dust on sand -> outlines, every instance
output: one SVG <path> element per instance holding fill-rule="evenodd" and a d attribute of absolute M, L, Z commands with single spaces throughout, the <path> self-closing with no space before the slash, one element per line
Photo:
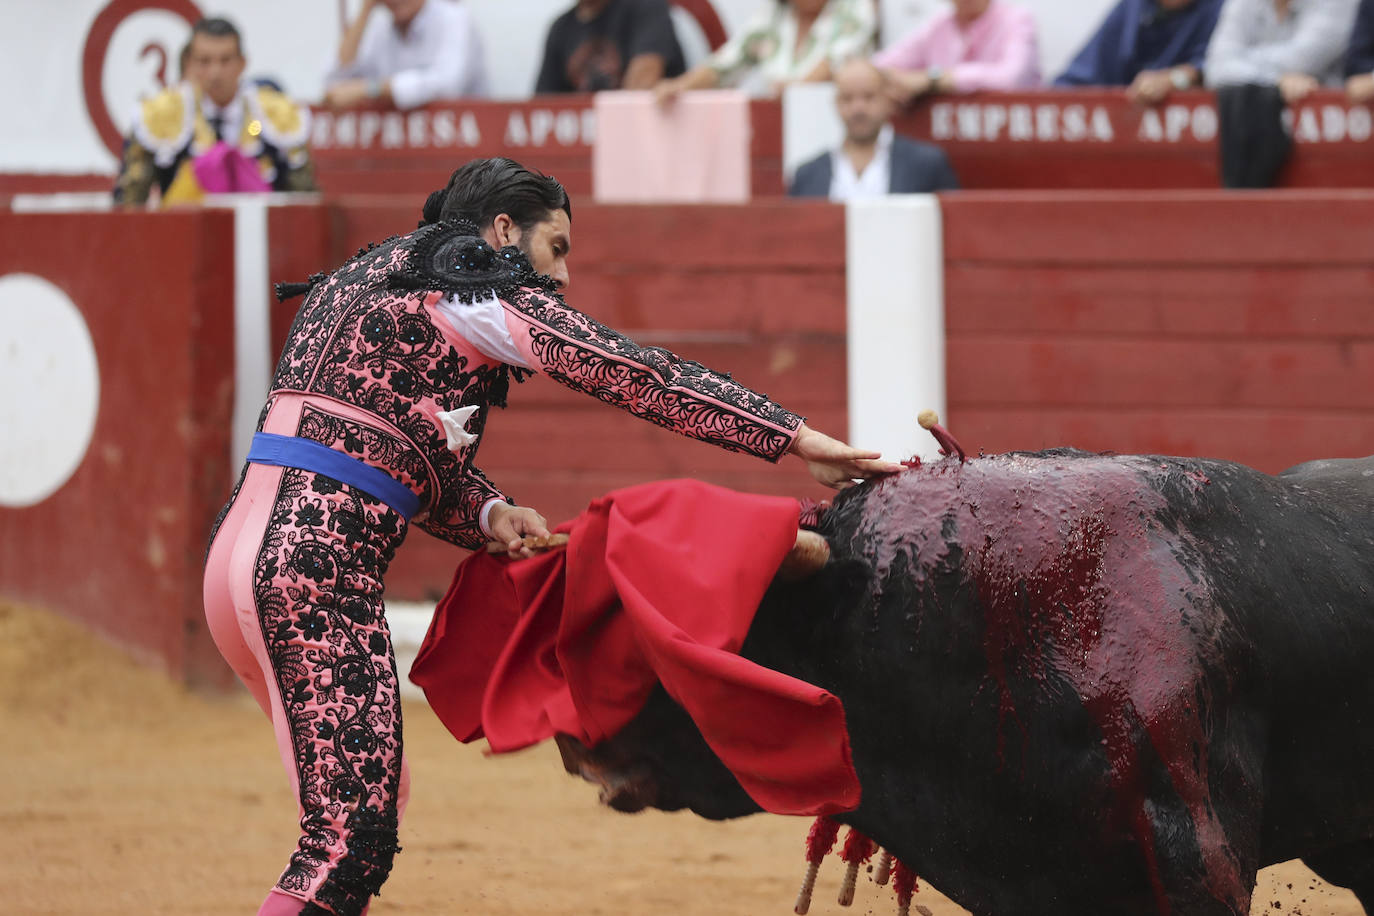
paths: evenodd
<path fill-rule="evenodd" d="M 0 805 L 0 911 L 28 916 L 95 914 L 202 915 L 253 913 L 294 847 L 297 827 L 294 803 L 265 719 L 244 692 L 216 699 L 188 692 L 65 619 L 0 602 L 0 701 L 5 711 L 4 789 Z M 679 916 L 764 916 L 790 913 L 804 864 L 802 853 L 809 819 L 764 816 L 714 824 L 686 814 L 619 815 L 596 806 L 594 789 L 564 774 L 551 744 L 495 759 L 455 742 L 421 701 L 405 705 L 405 738 L 412 771 L 412 793 L 395 868 L 372 914 L 486 913 L 490 916 L 669 913 Z M 1324 885 L 1296 862 L 1262 872 L 1253 912 L 1305 916 L 1354 916 L 1362 912 L 1350 893 Z M 895 914 L 892 892 L 862 879 L 853 909 L 835 904 L 842 868 L 833 856 L 822 869 L 811 913 Z M 923 884 L 914 901 L 940 916 L 966 913 Z"/>

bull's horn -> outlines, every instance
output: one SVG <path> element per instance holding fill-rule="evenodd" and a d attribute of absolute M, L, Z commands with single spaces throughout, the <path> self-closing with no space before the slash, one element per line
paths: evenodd
<path fill-rule="evenodd" d="M 828 542 L 819 533 L 801 528 L 798 532 L 795 543 L 780 565 L 777 576 L 784 581 L 797 581 L 808 577 L 823 567 L 829 558 L 830 550 Z"/>

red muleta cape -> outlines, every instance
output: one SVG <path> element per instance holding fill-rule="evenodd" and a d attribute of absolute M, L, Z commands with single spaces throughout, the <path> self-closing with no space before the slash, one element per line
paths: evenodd
<path fill-rule="evenodd" d="M 518 562 L 477 552 L 460 565 L 409 674 L 449 730 L 464 743 L 485 736 L 496 754 L 517 750 L 564 732 L 591 746 L 619 731 L 639 711 L 657 682 L 687 710 L 710 746 L 762 808 L 778 814 L 831 814 L 857 807 L 860 797 L 840 699 L 817 687 L 751 662 L 737 655 L 762 596 L 796 536 L 799 508 L 794 500 L 745 494 L 683 479 L 612 491 L 559 530 L 570 534 L 568 548 Z"/>

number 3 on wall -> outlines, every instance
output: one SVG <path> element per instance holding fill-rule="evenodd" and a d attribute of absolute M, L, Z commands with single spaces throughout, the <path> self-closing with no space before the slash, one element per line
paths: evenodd
<path fill-rule="evenodd" d="M 83 92 L 89 117 L 103 143 L 118 158 L 124 139 L 106 106 L 103 84 L 105 59 L 116 30 L 125 20 L 138 13 L 149 10 L 165 11 L 184 19 L 189 27 L 204 16 L 193 0 L 111 0 L 96 16 L 87 34 L 82 55 Z M 152 53 L 161 55 L 156 76 L 164 86 L 167 81 L 168 51 L 161 44 L 150 42 L 141 49 L 139 56 L 143 59 Z"/>

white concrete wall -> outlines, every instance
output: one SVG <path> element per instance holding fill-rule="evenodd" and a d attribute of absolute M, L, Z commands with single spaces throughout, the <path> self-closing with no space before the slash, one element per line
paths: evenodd
<path fill-rule="evenodd" d="M 0 33 L 0 58 L 6 62 L 7 92 L 0 96 L 0 116 L 10 128 L 0 150 L 0 172 L 109 173 L 116 168 L 115 158 L 103 145 L 88 115 L 82 84 L 83 54 L 90 28 L 109 0 L 45 0 L 25 3 L 4 0 L 5 27 Z M 319 99 L 341 32 L 338 0 L 225 0 L 213 3 L 199 1 L 202 12 L 230 17 L 243 33 L 250 75 L 275 77 L 298 99 Z M 106 107 L 116 125 L 124 131 L 138 98 L 159 88 L 157 73 L 164 60 L 168 79 L 176 73 L 176 56 L 189 34 L 189 24 L 172 12 L 144 9 L 130 14 L 117 27 L 103 61 L 98 61 L 104 83 L 100 98 L 90 101 Z M 522 98 L 530 95 L 536 77 L 548 24 L 572 0 L 461 0 L 469 3 L 484 39 L 493 93 L 498 98 Z M 687 14 L 674 11 L 680 39 L 690 60 L 699 60 L 709 49 L 704 36 Z M 761 0 L 712 0 L 727 29 L 738 27 Z M 357 11 L 361 0 L 345 0 L 347 10 Z"/>
<path fill-rule="evenodd" d="M 943 417 L 946 402 L 943 237 L 940 203 L 936 195 L 891 195 L 846 204 L 847 368 L 848 441 L 860 448 L 880 450 L 888 460 L 903 460 L 916 455 L 927 461 L 938 459 L 938 443 L 916 423 L 921 410 L 932 409 Z"/>

